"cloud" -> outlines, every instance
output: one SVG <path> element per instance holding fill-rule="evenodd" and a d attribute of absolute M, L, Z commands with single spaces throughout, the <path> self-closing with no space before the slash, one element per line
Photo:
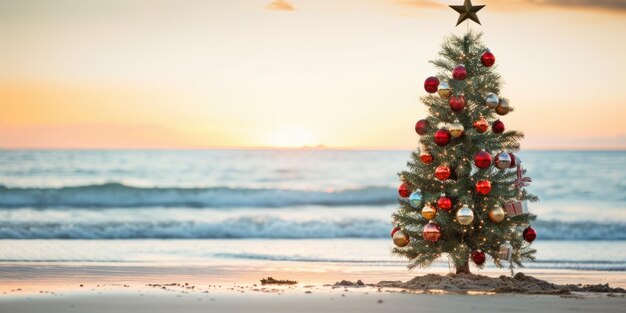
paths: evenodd
<path fill-rule="evenodd" d="M 626 10 L 626 0 L 526 0 L 529 2 L 535 4 L 541 4 L 557 6 L 568 7 L 592 7 L 596 8 L 609 9 Z"/>
<path fill-rule="evenodd" d="M 415 7 L 422 8 L 441 8 L 446 7 L 445 5 L 436 1 L 430 0 L 394 0 L 395 3 L 402 5 Z"/>
<path fill-rule="evenodd" d="M 289 2 L 285 0 L 273 0 L 273 1 L 268 4 L 267 4 L 265 8 L 269 10 L 280 11 L 294 11 L 295 7 Z"/>

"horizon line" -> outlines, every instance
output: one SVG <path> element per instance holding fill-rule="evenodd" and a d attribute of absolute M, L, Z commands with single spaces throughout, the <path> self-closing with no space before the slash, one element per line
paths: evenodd
<path fill-rule="evenodd" d="M 389 151 L 414 151 L 418 148 L 392 147 L 335 147 L 321 146 L 283 147 L 261 146 L 210 146 L 205 147 L 0 147 L 0 151 L 90 151 L 130 151 L 153 150 L 191 151 L 208 150 L 273 150 L 296 151 Z M 524 149 L 520 149 L 520 152 L 527 151 L 626 151 L 626 147 L 574 147 L 551 148 L 543 147 L 532 147 Z"/>

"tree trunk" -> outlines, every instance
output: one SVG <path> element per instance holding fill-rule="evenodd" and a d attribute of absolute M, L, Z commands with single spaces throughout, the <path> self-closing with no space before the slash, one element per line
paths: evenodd
<path fill-rule="evenodd" d="M 456 268 L 456 274 L 470 274 L 469 263 L 470 262 L 466 262 L 464 265 Z"/>

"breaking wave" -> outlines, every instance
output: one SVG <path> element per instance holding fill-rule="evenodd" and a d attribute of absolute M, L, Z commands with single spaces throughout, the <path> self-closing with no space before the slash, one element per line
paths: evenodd
<path fill-rule="evenodd" d="M 23 207 L 48 208 L 62 207 L 99 208 L 154 207 L 174 207 L 178 206 L 200 208 L 243 207 L 269 207 L 273 208 L 290 206 L 309 205 L 335 206 L 364 205 L 372 206 L 396 203 L 396 191 L 387 187 L 368 187 L 335 191 L 236 188 L 222 187 L 196 188 L 148 188 L 129 186 L 118 183 L 105 183 L 107 184 L 52 188 L 11 188 L 0 185 L 0 207 L 6 208 Z"/>

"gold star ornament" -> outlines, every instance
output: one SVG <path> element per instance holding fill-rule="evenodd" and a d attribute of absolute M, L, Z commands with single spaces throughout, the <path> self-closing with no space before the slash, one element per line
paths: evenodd
<path fill-rule="evenodd" d="M 481 24 L 477 15 L 477 12 L 482 9 L 486 5 L 480 5 L 476 6 L 472 5 L 471 0 L 464 0 L 464 5 L 450 5 L 451 8 L 460 14 L 458 19 L 457 26 L 465 20 L 469 19 L 479 24 Z"/>

